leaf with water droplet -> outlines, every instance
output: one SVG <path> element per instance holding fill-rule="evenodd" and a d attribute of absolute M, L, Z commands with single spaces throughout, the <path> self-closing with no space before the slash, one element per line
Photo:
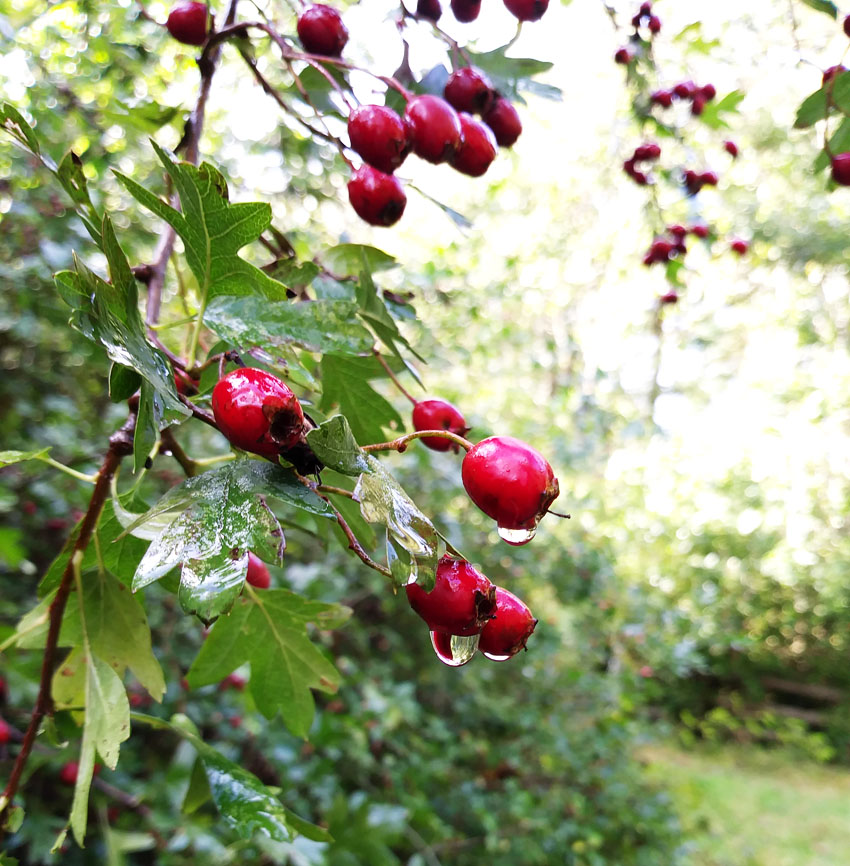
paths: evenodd
<path fill-rule="evenodd" d="M 285 545 L 282 527 L 264 499 L 269 496 L 317 515 L 333 518 L 333 512 L 326 502 L 299 482 L 292 471 L 266 462 L 244 459 L 189 479 L 166 493 L 153 508 L 133 521 L 125 532 L 145 532 L 153 523 L 161 527 L 138 566 L 132 584 L 135 591 L 161 578 L 177 565 L 181 566 L 181 580 L 178 595 L 182 608 L 208 622 L 229 611 L 242 589 L 247 568 L 248 550 L 266 553 L 270 559 L 281 559 Z"/>
<path fill-rule="evenodd" d="M 353 435 L 347 419 L 342 415 L 335 415 L 307 434 L 307 441 L 317 458 L 328 467 L 345 475 L 357 476 L 368 469 L 367 455 L 359 446 Z"/>
<path fill-rule="evenodd" d="M 367 455 L 368 470 L 360 476 L 354 491 L 354 499 L 360 503 L 361 512 L 366 522 L 384 524 L 396 545 L 407 551 L 416 565 L 417 581 L 427 592 L 433 589 L 439 552 L 438 547 L 438 535 L 432 523 L 421 511 L 393 477 L 375 457 Z M 402 586 L 406 584 L 412 566 L 397 585 Z"/>
<path fill-rule="evenodd" d="M 218 682 L 247 661 L 251 666 L 250 690 L 260 712 L 269 719 L 280 709 L 286 724 L 294 734 L 306 737 L 314 716 L 314 704 L 311 689 L 334 692 L 341 678 L 334 666 L 308 638 L 305 628 L 309 621 L 324 629 L 338 627 L 349 617 L 350 610 L 339 605 L 310 601 L 286 590 L 267 590 L 238 600 L 230 614 L 215 624 L 187 676 L 191 686 L 196 687 Z"/>

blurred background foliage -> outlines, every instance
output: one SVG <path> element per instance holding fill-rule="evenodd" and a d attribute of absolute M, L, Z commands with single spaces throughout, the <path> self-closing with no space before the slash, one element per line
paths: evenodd
<path fill-rule="evenodd" d="M 93 797 L 101 828 L 85 852 L 70 848 L 60 856 L 68 863 L 454 864 L 616 866 L 781 864 L 783 855 L 711 842 L 729 823 L 705 812 L 705 802 L 745 797 L 746 781 L 718 789 L 665 750 L 731 741 L 779 750 L 790 767 L 811 760 L 850 763 L 847 645 L 850 622 L 850 501 L 847 192 L 831 192 L 812 166 L 819 147 L 812 133 L 792 130 L 795 106 L 820 83 L 820 70 L 839 61 L 846 41 L 833 21 L 803 4 L 702 3 L 698 22 L 689 4 L 657 3 L 665 28 L 655 52 L 668 84 L 687 76 L 747 95 L 723 132 L 693 121 L 687 129 L 697 159 L 720 172 L 720 187 L 688 200 L 666 186 L 658 194 L 668 222 L 706 220 L 719 239 L 689 252 L 679 304 L 665 311 L 660 334 L 652 328 L 664 276 L 639 264 L 657 226 L 645 192 L 630 184 L 619 167 L 641 136 L 614 52 L 621 41 L 600 3 L 578 0 L 526 29 L 513 51 L 556 63 L 545 79 L 564 90 L 562 103 L 527 97 L 523 138 L 478 182 L 420 163 L 404 165 L 404 176 L 472 221 L 464 230 L 415 192 L 402 222 L 392 230 L 370 230 L 347 208 L 340 157 L 272 109 L 229 47 L 215 81 L 201 151 L 228 175 L 234 200 L 269 200 L 278 226 L 305 259 L 340 239 L 374 244 L 397 256 L 403 267 L 379 275 L 382 288 L 410 295 L 420 321 L 409 323 L 408 338 L 429 363 L 422 371 L 430 393 L 461 405 L 477 439 L 498 431 L 525 439 L 545 453 L 558 474 L 569 521 L 546 520 L 531 546 L 508 549 L 462 492 L 456 457 L 415 449 L 389 459 L 403 485 L 444 532 L 495 582 L 517 588 L 542 620 L 527 654 L 510 664 L 445 668 L 435 660 L 423 625 L 383 581 L 316 534 L 294 530 L 277 584 L 353 606 L 355 617 L 339 634 L 321 636 L 344 675 L 340 694 L 323 700 L 308 744 L 262 719 L 239 688 L 184 690 L 179 682 L 202 642 L 202 626 L 179 615 L 166 592 L 146 591 L 155 647 L 171 680 L 163 713 L 187 712 L 219 748 L 286 792 L 290 807 L 330 827 L 335 843 L 236 841 L 207 809 L 181 814 L 193 760 L 162 733 L 135 731 L 117 771 L 101 778 L 141 799 L 143 810 L 127 808 L 101 787 Z M 193 54 L 140 14 L 138 4 L 11 2 L 0 13 L 0 91 L 31 118 L 54 159 L 74 148 L 133 262 L 150 260 L 158 226 L 116 185 L 112 167 L 157 190 L 162 186 L 147 137 L 174 148 L 198 81 Z M 98 268 L 86 234 L 48 175 L 5 140 L 0 143 L 0 403 L 4 448 L 52 447 L 54 457 L 84 472 L 96 470 L 106 437 L 124 413 L 108 401 L 105 354 L 68 327 L 50 277 L 77 253 Z M 71 478 L 24 464 L 0 475 L 1 638 L 33 602 L 37 577 L 58 551 L 87 495 Z M 25 863 L 54 862 L 48 851 L 71 802 L 56 773 L 74 746 L 37 752 L 32 763 L 27 823 L 9 850 Z M 347 8 L 351 57 L 390 73 L 402 59 L 388 1 Z M 3 717 L 22 730 L 33 700 L 37 653 L 3 655 Z M 511 23 L 496 7 L 477 44 L 484 51 L 511 39 Z M 193 455 L 223 448 L 215 434 L 187 428 L 179 437 Z M 446 57 L 425 40 L 411 42 L 411 65 L 418 74 Z M 145 483 L 152 494 L 176 482 L 178 467 L 161 458 Z M 257 61 L 271 80 L 293 87 L 264 46 Z M 731 257 L 724 239 L 734 233 L 753 240 L 748 258 Z M 787 863 L 836 864 L 801 845 Z M 743 155 L 733 164 L 720 147 L 723 136 L 734 136 Z M 793 774 L 776 772 L 770 783 L 795 790 Z M 681 746 L 643 746 L 668 731 Z M 274 4 L 273 15 L 293 32 L 284 4 Z M 404 401 L 383 381 L 381 391 L 406 413 Z M 164 303 L 180 309 L 173 278 Z M 152 2 L 146 11 L 163 21 L 168 9 Z M 847 829 L 833 843 L 846 853 Z"/>

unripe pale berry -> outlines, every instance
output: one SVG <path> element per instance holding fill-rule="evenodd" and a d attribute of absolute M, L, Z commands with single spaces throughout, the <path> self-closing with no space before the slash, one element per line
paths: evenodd
<path fill-rule="evenodd" d="M 326 56 L 339 57 L 348 40 L 348 31 L 336 9 L 322 4 L 316 4 L 308 7 L 299 17 L 297 23 L 297 31 L 302 44 L 307 52 Z"/>
<path fill-rule="evenodd" d="M 207 37 L 209 15 L 207 5 L 202 2 L 181 2 L 173 7 L 168 17 L 166 27 L 173 38 L 182 43 L 197 46 L 203 45 Z"/>
<path fill-rule="evenodd" d="M 510 13 L 521 21 L 536 21 L 540 19 L 548 9 L 549 0 L 503 0 L 504 4 Z"/>
<path fill-rule="evenodd" d="M 219 429 L 232 444 L 246 451 L 273 458 L 297 444 L 302 437 L 304 419 L 300 403 L 290 388 L 274 375 L 263 370 L 251 368 L 242 368 L 227 374 L 216 384 L 212 394 L 212 409 Z"/>
<path fill-rule="evenodd" d="M 425 430 L 446 430 L 460 436 L 464 436 L 468 429 L 463 415 L 457 408 L 447 401 L 439 399 L 430 399 L 417 402 L 414 407 L 412 417 L 414 429 L 418 431 Z M 458 451 L 459 445 L 448 439 L 433 437 L 424 437 L 421 441 L 429 448 L 436 451 L 444 452 L 449 450 Z"/>
<path fill-rule="evenodd" d="M 405 118 L 414 152 L 420 157 L 435 164 L 449 161 L 459 149 L 462 135 L 460 121 L 456 111 L 442 98 L 427 94 L 414 97 L 408 102 L 405 111 Z"/>
<path fill-rule="evenodd" d="M 478 633 L 493 614 L 495 606 L 495 588 L 489 580 L 468 562 L 445 554 L 438 563 L 434 588 L 429 593 L 416 583 L 407 584 L 406 593 L 411 607 L 428 624 L 429 630 L 454 635 L 473 635 Z"/>
<path fill-rule="evenodd" d="M 462 139 L 460 148 L 451 161 L 452 167 L 464 174 L 474 177 L 480 177 L 485 173 L 495 158 L 497 151 L 497 145 L 495 137 L 489 127 L 479 122 L 469 114 L 461 113 L 460 118 L 462 133 Z"/>
<path fill-rule="evenodd" d="M 506 99 L 502 97 L 497 97 L 490 109 L 483 115 L 483 121 L 492 131 L 499 146 L 506 148 L 512 147 L 522 132 L 522 124 L 518 113 L 513 105 Z"/>
<path fill-rule="evenodd" d="M 507 660 L 525 648 L 528 639 L 533 632 L 538 620 L 534 618 L 528 606 L 512 593 L 501 587 L 496 587 L 496 606 L 495 617 L 487 622 L 481 632 L 478 649 L 492 660 L 501 661 Z"/>
<path fill-rule="evenodd" d="M 248 557 L 248 564 L 246 578 L 246 582 L 255 588 L 264 589 L 269 589 L 271 582 L 271 575 L 265 563 L 256 556 L 253 552 L 249 552 Z"/>
<path fill-rule="evenodd" d="M 495 520 L 501 529 L 533 531 L 539 521 L 559 494 L 559 486 L 551 467 L 542 455 L 526 443 L 509 436 L 493 436 L 474 445 L 464 458 L 462 466 L 462 482 L 470 498 L 483 512 Z"/>
<path fill-rule="evenodd" d="M 352 111 L 348 121 L 348 132 L 352 148 L 370 165 L 385 173 L 390 174 L 401 165 L 409 152 L 408 131 L 400 116 L 392 109 L 386 106 L 374 105 L 363 105 Z"/>
<path fill-rule="evenodd" d="M 482 71 L 472 67 L 462 67 L 452 73 L 449 77 L 444 90 L 444 97 L 449 104 L 459 112 L 466 112 L 470 114 L 484 114 L 492 103 L 494 97 L 493 86 L 489 79 Z"/>
<path fill-rule="evenodd" d="M 384 173 L 369 165 L 364 165 L 355 172 L 348 184 L 348 193 L 350 202 L 358 216 L 371 225 L 389 227 L 400 219 L 406 206 L 406 195 L 399 180 L 392 175 Z"/>

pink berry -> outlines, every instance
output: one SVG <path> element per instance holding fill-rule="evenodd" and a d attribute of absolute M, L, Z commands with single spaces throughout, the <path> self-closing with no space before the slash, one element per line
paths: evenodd
<path fill-rule="evenodd" d="M 271 582 L 271 576 L 268 567 L 253 552 L 249 552 L 248 557 L 248 564 L 246 578 L 247 583 L 256 588 L 265 589 L 269 589 Z"/>
<path fill-rule="evenodd" d="M 739 149 L 737 145 L 734 141 L 728 140 L 724 142 L 724 148 L 729 155 L 736 159 L 739 154 Z"/>
<path fill-rule="evenodd" d="M 502 587 L 496 587 L 495 604 L 495 617 L 487 622 L 482 629 L 478 649 L 492 660 L 501 661 L 509 659 L 525 648 L 528 639 L 534 631 L 538 621 L 532 614 L 528 606 L 515 595 Z"/>

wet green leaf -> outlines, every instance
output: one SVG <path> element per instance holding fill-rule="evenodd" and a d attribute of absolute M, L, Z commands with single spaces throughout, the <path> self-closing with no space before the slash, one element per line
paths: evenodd
<path fill-rule="evenodd" d="M 364 266 L 372 273 L 396 267 L 398 263 L 394 257 L 377 248 L 367 245 L 347 243 L 326 249 L 321 255 L 321 260 L 325 267 L 337 278 L 355 277 L 363 270 Z"/>
<path fill-rule="evenodd" d="M 316 456 L 327 466 L 345 475 L 357 476 L 364 471 L 369 471 L 366 456 L 356 441 L 346 418 L 341 415 L 335 415 L 307 434 L 308 443 Z"/>
<path fill-rule="evenodd" d="M 22 462 L 49 455 L 50 448 L 48 448 L 29 451 L 22 451 L 10 450 L 0 451 L 0 468 Z"/>

